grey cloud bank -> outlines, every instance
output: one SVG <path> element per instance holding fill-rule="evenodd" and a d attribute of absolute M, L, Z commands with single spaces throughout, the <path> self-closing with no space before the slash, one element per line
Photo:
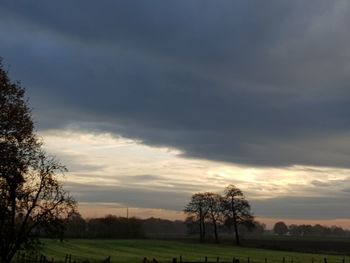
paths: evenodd
<path fill-rule="evenodd" d="M 75 123 L 85 129 L 100 130 L 142 140 L 145 144 L 171 146 L 182 150 L 186 156 L 251 165 L 271 166 L 308 165 L 342 167 L 349 167 L 350 147 L 349 133 L 350 95 L 350 36 L 348 32 L 350 4 L 345 1 L 200 1 L 100 1 L 62 1 L 58 2 L 36 1 L 3 1 L 0 5 L 0 53 L 14 78 L 21 80 L 27 88 L 40 129 L 54 129 Z"/>
<path fill-rule="evenodd" d="M 182 211 L 184 206 L 189 199 L 189 195 L 179 191 L 160 190 L 140 188 L 131 187 L 107 186 L 90 186 L 82 184 L 70 183 L 67 188 L 77 193 L 78 202 L 95 203 L 103 202 L 106 203 L 119 203 L 128 206 L 143 208 L 149 208 L 168 209 Z"/>

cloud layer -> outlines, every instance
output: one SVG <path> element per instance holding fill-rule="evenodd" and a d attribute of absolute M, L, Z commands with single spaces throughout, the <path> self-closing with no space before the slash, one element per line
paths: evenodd
<path fill-rule="evenodd" d="M 49 152 L 54 154 L 66 164 L 70 172 L 65 179 L 65 186 L 82 205 L 82 211 L 89 216 L 94 215 L 96 208 L 100 216 L 103 212 L 110 213 L 125 214 L 125 207 L 138 208 L 139 212 L 151 209 L 153 211 L 144 215 L 150 215 L 154 213 L 170 218 L 180 218 L 184 216 L 181 212 L 189 200 L 191 195 L 200 191 L 212 191 L 222 194 L 225 186 L 233 183 L 241 188 L 252 205 L 252 209 L 257 217 L 297 220 L 329 220 L 350 218 L 348 203 L 350 196 L 350 170 L 346 169 L 304 166 L 294 166 L 286 168 L 258 167 L 253 167 L 181 157 L 181 153 L 172 149 L 147 146 L 139 142 L 107 134 L 82 132 L 78 130 L 53 130 L 40 133 L 45 139 L 45 146 Z M 87 211 L 90 206 L 91 212 Z"/>
<path fill-rule="evenodd" d="M 350 148 L 349 131 L 350 37 L 348 31 L 350 5 L 348 1 L 231 1 L 177 1 L 172 3 L 165 1 L 84 1 L 49 2 L 43 1 L 3 1 L 0 5 L 0 53 L 14 78 L 22 81 L 28 90 L 40 130 L 53 129 L 76 123 L 85 129 L 105 131 L 141 140 L 146 144 L 168 146 L 180 149 L 187 156 L 244 164 L 268 166 L 287 166 L 297 164 L 324 166 L 349 167 Z"/>

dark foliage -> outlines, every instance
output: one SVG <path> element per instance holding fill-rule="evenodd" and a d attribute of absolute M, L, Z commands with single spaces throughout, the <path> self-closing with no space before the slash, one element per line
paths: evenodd
<path fill-rule="evenodd" d="M 320 225 L 321 224 L 311 225 L 306 225 L 304 224 L 300 225 L 296 225 L 294 224 L 289 226 L 288 231 L 289 235 L 294 236 L 316 236 L 314 237 L 321 236 L 349 236 L 350 234 L 348 230 L 344 230 L 343 228 L 336 226 L 329 227 Z"/>
<path fill-rule="evenodd" d="M 11 82 L 7 73 L 0 63 L 0 262 L 9 263 L 18 250 L 34 245 L 37 234 L 42 231 L 56 233 L 62 230 L 62 218 L 75 209 L 75 203 L 68 193 L 64 191 L 58 180 L 58 176 L 67 169 L 53 158 L 47 156 L 42 149 L 42 145 L 34 133 L 30 110 L 24 97 L 25 91 L 19 84 Z"/>
<path fill-rule="evenodd" d="M 153 218 L 143 219 L 119 217 L 108 215 L 107 217 L 83 219 L 79 213 L 73 213 L 64 221 L 65 229 L 63 238 L 138 238 L 159 237 L 163 238 L 176 237 L 184 237 L 186 234 L 186 226 L 183 221 L 173 221 L 157 218 Z M 51 236 L 43 233 L 42 237 L 49 237 Z"/>
<path fill-rule="evenodd" d="M 275 223 L 275 224 L 273 228 L 273 232 L 278 235 L 284 235 L 288 233 L 288 228 L 286 224 L 283 222 L 282 221 Z"/>
<path fill-rule="evenodd" d="M 187 223 L 189 233 L 195 233 L 199 232 L 200 241 L 203 242 L 209 229 L 213 231 L 215 242 L 219 242 L 219 232 L 229 232 L 232 225 L 237 246 L 239 243 L 240 228 L 250 230 L 254 229 L 256 225 L 254 221 L 254 218 L 250 211 L 250 207 L 249 203 L 245 198 L 241 190 L 232 185 L 225 188 L 225 197 L 218 194 L 209 192 L 199 193 L 194 194 L 191 198 L 191 200 L 185 207 L 184 211 L 187 215 L 186 223 Z"/>
<path fill-rule="evenodd" d="M 143 230 L 141 220 L 134 218 L 130 218 L 118 217 L 111 215 L 105 217 L 97 218 L 93 218 L 85 220 L 77 213 L 74 213 L 67 218 L 64 223 L 65 227 L 64 237 L 67 238 L 141 238 L 145 236 Z"/>
<path fill-rule="evenodd" d="M 133 218 L 116 217 L 116 216 L 109 215 L 102 218 L 89 219 L 87 222 L 87 230 L 86 228 L 87 237 L 94 238 L 136 238 L 143 237 L 142 226 L 140 220 Z"/>

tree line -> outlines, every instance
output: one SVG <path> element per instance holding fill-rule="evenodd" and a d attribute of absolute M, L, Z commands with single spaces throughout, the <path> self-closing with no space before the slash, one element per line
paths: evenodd
<path fill-rule="evenodd" d="M 62 237 L 67 238 L 140 238 L 144 237 L 144 233 L 140 219 L 132 218 L 119 217 L 112 215 L 108 215 L 104 217 L 98 218 L 85 219 L 81 217 L 79 213 L 74 213 L 64 220 L 64 224 L 65 228 L 63 234 L 62 232 Z"/>
<path fill-rule="evenodd" d="M 153 217 L 145 219 L 120 217 L 113 215 L 108 215 L 103 217 L 93 218 L 83 218 L 79 213 L 75 212 L 68 216 L 68 218 L 64 219 L 62 223 L 65 226 L 59 234 L 54 236 L 43 232 L 41 233 L 41 237 L 51 238 L 52 237 L 58 237 L 62 239 L 69 238 L 141 238 L 164 237 L 176 237 L 180 236 L 182 237 L 186 235 L 186 226 L 183 221 L 175 220 L 177 221 L 172 221 Z"/>
<path fill-rule="evenodd" d="M 207 232 L 207 226 L 209 225 L 213 228 L 214 238 L 217 243 L 219 240 L 219 228 L 226 225 L 229 229 L 233 228 L 233 234 L 237 245 L 240 245 L 240 226 L 244 226 L 250 229 L 254 228 L 256 224 L 251 209 L 249 202 L 246 199 L 242 191 L 234 185 L 230 185 L 225 188 L 223 196 L 217 193 L 208 192 L 196 193 L 192 196 L 190 201 L 185 207 L 184 211 L 187 215 L 186 223 L 190 225 L 196 224 L 199 231 L 199 238 L 202 243 L 206 240 Z"/>
<path fill-rule="evenodd" d="M 274 227 L 273 228 L 273 233 L 277 235 L 284 236 L 282 235 L 297 236 L 348 236 L 350 235 L 350 231 L 348 230 L 344 230 L 342 227 L 336 226 L 327 227 L 329 226 L 323 226 L 319 224 L 312 225 L 308 224 L 303 224 L 299 225 L 295 224 L 292 224 L 288 226 L 282 221 L 275 223 Z"/>
<path fill-rule="evenodd" d="M 68 216 L 61 224 L 63 226 L 62 230 L 59 234 L 55 233 L 49 233 L 42 231 L 38 232 L 40 237 L 50 238 L 54 237 L 63 239 L 70 238 L 164 238 L 192 237 L 199 234 L 199 226 L 198 222 L 192 221 L 170 220 L 150 217 L 152 218 L 142 219 L 133 217 L 129 218 L 112 215 L 108 215 L 103 217 L 93 218 L 83 218 L 79 213 L 75 212 Z M 332 236 L 350 236 L 350 231 L 337 226 L 326 227 L 318 224 L 314 225 L 309 225 L 303 224 L 299 225 L 293 224 L 288 226 L 282 221 L 275 223 L 273 229 L 267 230 L 265 224 L 253 220 L 253 226 L 239 223 L 238 227 L 240 236 L 245 237 L 247 241 L 263 235 L 266 237 L 273 235 L 288 236 L 317 236 L 321 237 Z M 224 240 L 235 231 L 224 223 L 220 223 L 217 227 L 218 232 Z M 211 222 L 205 221 L 205 228 L 206 234 L 210 234 L 214 232 L 214 228 Z"/>

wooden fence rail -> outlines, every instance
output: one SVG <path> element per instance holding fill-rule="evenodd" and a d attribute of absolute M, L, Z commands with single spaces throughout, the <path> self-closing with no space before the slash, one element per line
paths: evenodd
<path fill-rule="evenodd" d="M 179 258 L 175 257 L 170 261 L 172 263 L 294 263 L 294 261 L 293 257 L 288 260 L 287 261 L 285 257 L 282 257 L 280 261 L 275 259 L 274 260 L 270 260 L 267 258 L 253 259 L 249 257 L 243 259 L 234 257 L 229 261 L 226 259 L 222 261 L 218 255 L 215 260 L 208 261 L 208 256 L 204 256 L 203 260 L 194 261 L 186 260 L 183 259 L 183 256 L 179 256 Z M 302 262 L 296 261 L 295 263 L 346 263 L 345 258 L 345 257 L 340 258 L 340 260 L 334 260 L 334 259 L 330 262 L 326 257 L 321 260 L 316 261 L 313 257 L 307 262 Z M 170 262 L 168 261 L 159 261 L 154 258 L 151 260 L 147 259 L 147 257 L 143 257 L 142 263 L 168 263 Z"/>

